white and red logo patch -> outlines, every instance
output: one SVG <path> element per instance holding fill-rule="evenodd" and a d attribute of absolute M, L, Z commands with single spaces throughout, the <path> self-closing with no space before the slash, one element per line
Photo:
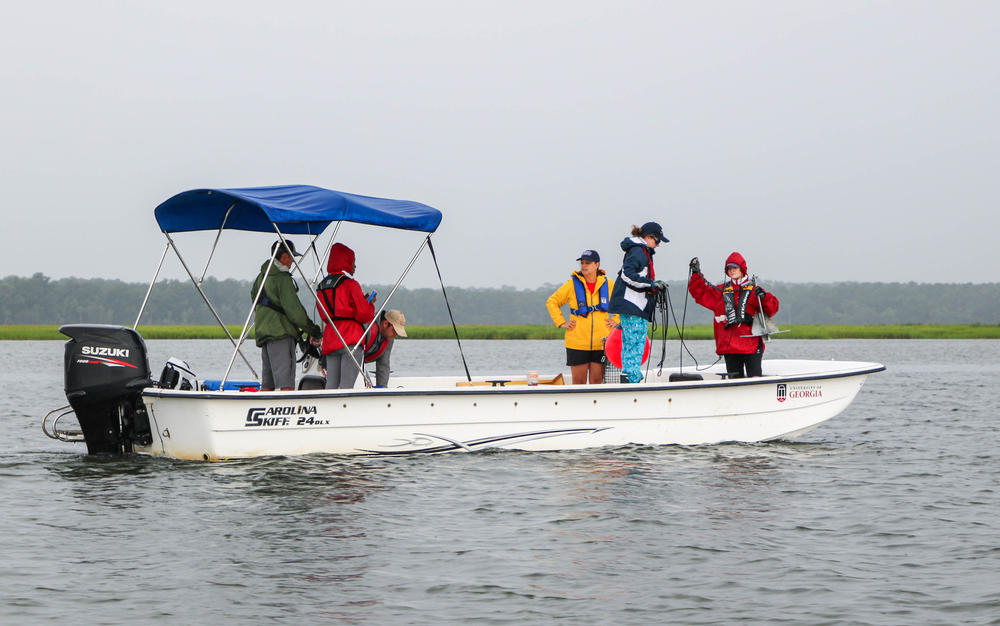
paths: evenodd
<path fill-rule="evenodd" d="M 119 357 L 128 358 L 130 353 L 129 349 L 125 348 L 112 348 L 100 346 L 82 346 L 80 353 L 90 358 L 78 359 L 77 363 L 86 364 L 97 364 L 109 367 L 126 367 L 138 369 L 138 366 L 113 357 Z"/>
<path fill-rule="evenodd" d="M 777 385 L 777 402 L 784 402 L 789 399 L 798 399 L 821 398 L 823 397 L 822 385 L 818 384 L 790 384 L 781 383 Z"/>

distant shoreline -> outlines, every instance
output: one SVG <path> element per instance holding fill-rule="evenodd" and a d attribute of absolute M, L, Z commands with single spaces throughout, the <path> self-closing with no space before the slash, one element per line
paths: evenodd
<path fill-rule="evenodd" d="M 795 339 L 1000 339 L 1000 325 L 956 324 L 907 324 L 903 325 L 795 325 L 781 328 L 791 331 L 774 336 L 772 340 Z M 550 340 L 563 339 L 565 331 L 552 325 L 464 325 L 458 327 L 460 339 L 509 340 Z M 152 325 L 139 327 L 140 334 L 146 339 L 225 339 L 226 337 L 219 326 L 185 325 Z M 64 340 L 68 338 L 58 332 L 59 325 L 14 325 L 0 325 L 0 340 Z M 451 326 L 431 326 L 407 325 L 407 331 L 410 339 L 454 339 L 454 332 Z M 685 339 L 712 339 L 712 328 L 707 326 L 690 326 L 685 329 Z M 678 340 L 678 331 L 671 326 L 668 333 L 668 340 Z M 238 326 L 228 326 L 230 332 L 235 338 L 243 329 Z"/>

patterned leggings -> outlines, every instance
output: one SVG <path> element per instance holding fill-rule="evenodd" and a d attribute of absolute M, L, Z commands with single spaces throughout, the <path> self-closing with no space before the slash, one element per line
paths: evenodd
<path fill-rule="evenodd" d="M 637 383 L 643 380 L 641 369 L 642 356 L 644 352 L 649 322 L 644 318 L 636 316 L 621 314 L 620 319 L 622 331 L 622 372 L 627 376 L 630 383 Z"/>

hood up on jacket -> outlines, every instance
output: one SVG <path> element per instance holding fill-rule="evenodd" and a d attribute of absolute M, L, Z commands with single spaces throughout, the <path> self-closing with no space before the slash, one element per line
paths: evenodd
<path fill-rule="evenodd" d="M 327 266 L 327 270 L 329 274 L 345 273 L 350 274 L 353 272 L 355 261 L 355 254 L 353 250 L 344 244 L 336 243 L 332 247 L 330 253 Z"/>
<path fill-rule="evenodd" d="M 621 248 L 624 252 L 628 252 L 631 249 L 637 246 L 641 246 L 647 249 L 650 254 L 655 254 L 655 249 L 648 246 L 644 240 L 640 237 L 626 237 L 620 244 Z"/>
<path fill-rule="evenodd" d="M 734 251 L 727 257 L 723 273 L 725 274 L 727 265 L 734 263 L 738 265 L 744 277 L 748 275 L 747 264 L 743 256 L 738 252 Z"/>

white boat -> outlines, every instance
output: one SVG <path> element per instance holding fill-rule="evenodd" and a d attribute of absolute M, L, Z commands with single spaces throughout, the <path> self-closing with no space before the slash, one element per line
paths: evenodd
<path fill-rule="evenodd" d="M 809 431 L 846 409 L 869 375 L 885 368 L 877 363 L 779 360 L 765 362 L 769 376 L 748 379 L 669 382 L 669 370 L 641 385 L 525 385 L 525 377 L 482 377 L 483 385 L 470 386 L 458 377 L 398 378 L 389 389 L 252 393 L 225 391 L 199 392 L 149 388 L 142 395 L 153 435 L 148 445 L 134 447 L 136 452 L 185 459 L 213 460 L 271 455 L 295 455 L 321 452 L 348 455 L 394 455 L 502 448 L 534 451 L 579 449 L 606 446 L 683 444 L 688 445 L 792 439 Z M 495 387 L 485 379 L 511 382 Z"/>
<path fill-rule="evenodd" d="M 694 379 L 673 369 L 656 370 L 641 384 L 565 385 L 562 375 L 542 376 L 536 386 L 524 374 L 474 376 L 456 377 L 393 377 L 390 388 L 374 388 L 364 371 L 356 389 L 259 392 L 228 380 L 229 371 L 213 384 L 197 379 L 179 363 L 169 363 L 158 381 L 151 380 L 144 342 L 133 328 L 77 324 L 60 329 L 71 338 L 66 347 L 66 392 L 71 406 L 55 410 L 43 419 L 43 430 L 51 437 L 68 441 L 86 441 L 89 453 L 133 453 L 206 461 L 264 456 L 320 453 L 369 456 L 470 451 L 494 448 L 540 451 L 629 445 L 690 445 L 794 439 L 842 412 L 857 395 L 868 375 L 885 369 L 881 363 L 766 359 L 762 378 L 726 379 L 721 365 Z M 272 230 L 281 237 L 293 233 L 314 235 L 312 246 L 331 223 L 342 220 L 427 232 L 417 254 L 426 246 L 433 252 L 429 237 L 440 221 L 440 213 L 424 205 L 352 195 L 309 187 L 238 190 L 197 190 L 177 195 L 157 207 L 157 218 L 173 251 L 171 232 L 206 229 Z M 59 420 L 75 411 L 81 431 L 59 428 Z M 250 327 L 249 315 L 239 338 L 234 338 L 233 364 Z"/>

